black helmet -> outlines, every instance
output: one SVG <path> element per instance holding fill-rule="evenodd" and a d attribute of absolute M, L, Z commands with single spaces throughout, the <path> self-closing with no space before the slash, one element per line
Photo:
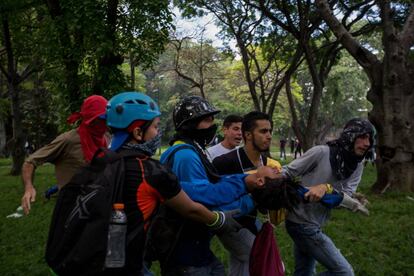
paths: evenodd
<path fill-rule="evenodd" d="M 207 116 L 212 116 L 220 112 L 220 110 L 215 109 L 208 101 L 203 98 L 199 96 L 187 96 L 180 101 L 175 107 L 173 113 L 173 117 L 174 125 L 176 130 L 180 129 L 185 123 Z"/>

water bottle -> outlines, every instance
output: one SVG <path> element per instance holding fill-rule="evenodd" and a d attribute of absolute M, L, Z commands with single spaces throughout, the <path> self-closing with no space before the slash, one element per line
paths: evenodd
<path fill-rule="evenodd" d="M 124 211 L 124 204 L 120 203 L 114 203 L 109 226 L 107 250 L 105 262 L 105 268 L 117 268 L 125 266 L 126 252 L 126 241 L 127 223 L 127 219 L 126 215 Z"/>

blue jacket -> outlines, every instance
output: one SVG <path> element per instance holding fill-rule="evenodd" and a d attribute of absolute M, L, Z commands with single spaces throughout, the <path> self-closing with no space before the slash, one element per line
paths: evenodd
<path fill-rule="evenodd" d="M 236 209 L 240 209 L 240 215 L 245 215 L 254 210 L 254 203 L 246 188 L 244 178 L 248 175 L 242 174 L 228 175 L 224 176 L 216 183 L 211 183 L 209 180 L 202 162 L 195 149 L 186 149 L 178 150 L 175 154 L 172 170 L 178 178 L 183 189 L 189 196 L 193 200 L 198 202 L 213 210 L 223 210 L 223 211 Z M 160 162 L 164 164 L 171 152 L 177 147 L 183 146 L 179 144 L 171 147 L 165 152 L 161 156 Z"/>
<path fill-rule="evenodd" d="M 175 152 L 172 169 L 178 178 L 183 189 L 187 193 L 191 199 L 204 205 L 210 209 L 221 210 L 227 210 L 238 209 L 241 211 L 240 215 L 244 215 L 250 213 L 254 208 L 254 203 L 245 186 L 244 180 L 246 175 L 242 174 L 223 176 L 217 183 L 211 183 L 201 160 L 195 148 L 193 149 L 186 148 Z M 210 243 L 212 235 L 205 226 L 187 220 L 174 251 L 171 255 L 173 264 L 185 266 L 195 266 L 199 267 L 208 265 L 216 259 L 210 249 Z M 171 153 L 175 148 L 182 146 L 182 143 L 171 147 L 162 154 L 160 161 L 165 164 L 168 160 Z M 193 146 L 186 144 L 186 146 Z"/>
<path fill-rule="evenodd" d="M 335 191 L 332 192 L 334 193 L 329 194 L 325 194 L 321 199 L 320 201 L 321 203 L 322 204 L 330 209 L 339 206 L 343 199 L 343 195 Z M 300 186 L 298 190 L 299 195 L 304 199 L 304 195 L 310 190 L 308 188 Z"/>

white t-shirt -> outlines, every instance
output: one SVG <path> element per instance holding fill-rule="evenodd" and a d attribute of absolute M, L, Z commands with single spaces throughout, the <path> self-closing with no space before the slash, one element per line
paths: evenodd
<path fill-rule="evenodd" d="M 227 153 L 231 151 L 232 151 L 238 147 L 231 149 L 226 148 L 221 144 L 223 143 L 219 143 L 207 149 L 209 158 L 211 162 L 217 157 Z"/>

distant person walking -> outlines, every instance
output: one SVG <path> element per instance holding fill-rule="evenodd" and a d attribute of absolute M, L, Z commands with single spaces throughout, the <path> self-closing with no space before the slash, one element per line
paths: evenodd
<path fill-rule="evenodd" d="M 293 156 L 295 148 L 295 140 L 294 138 L 290 138 L 290 154 Z"/>
<path fill-rule="evenodd" d="M 282 159 L 286 160 L 286 146 L 287 140 L 282 137 L 280 140 L 280 157 L 281 161 Z"/>
<path fill-rule="evenodd" d="M 295 144 L 294 159 L 298 158 L 297 157 L 298 154 L 299 156 L 299 158 L 302 154 L 302 149 L 300 141 L 297 139 L 295 140 Z"/>

